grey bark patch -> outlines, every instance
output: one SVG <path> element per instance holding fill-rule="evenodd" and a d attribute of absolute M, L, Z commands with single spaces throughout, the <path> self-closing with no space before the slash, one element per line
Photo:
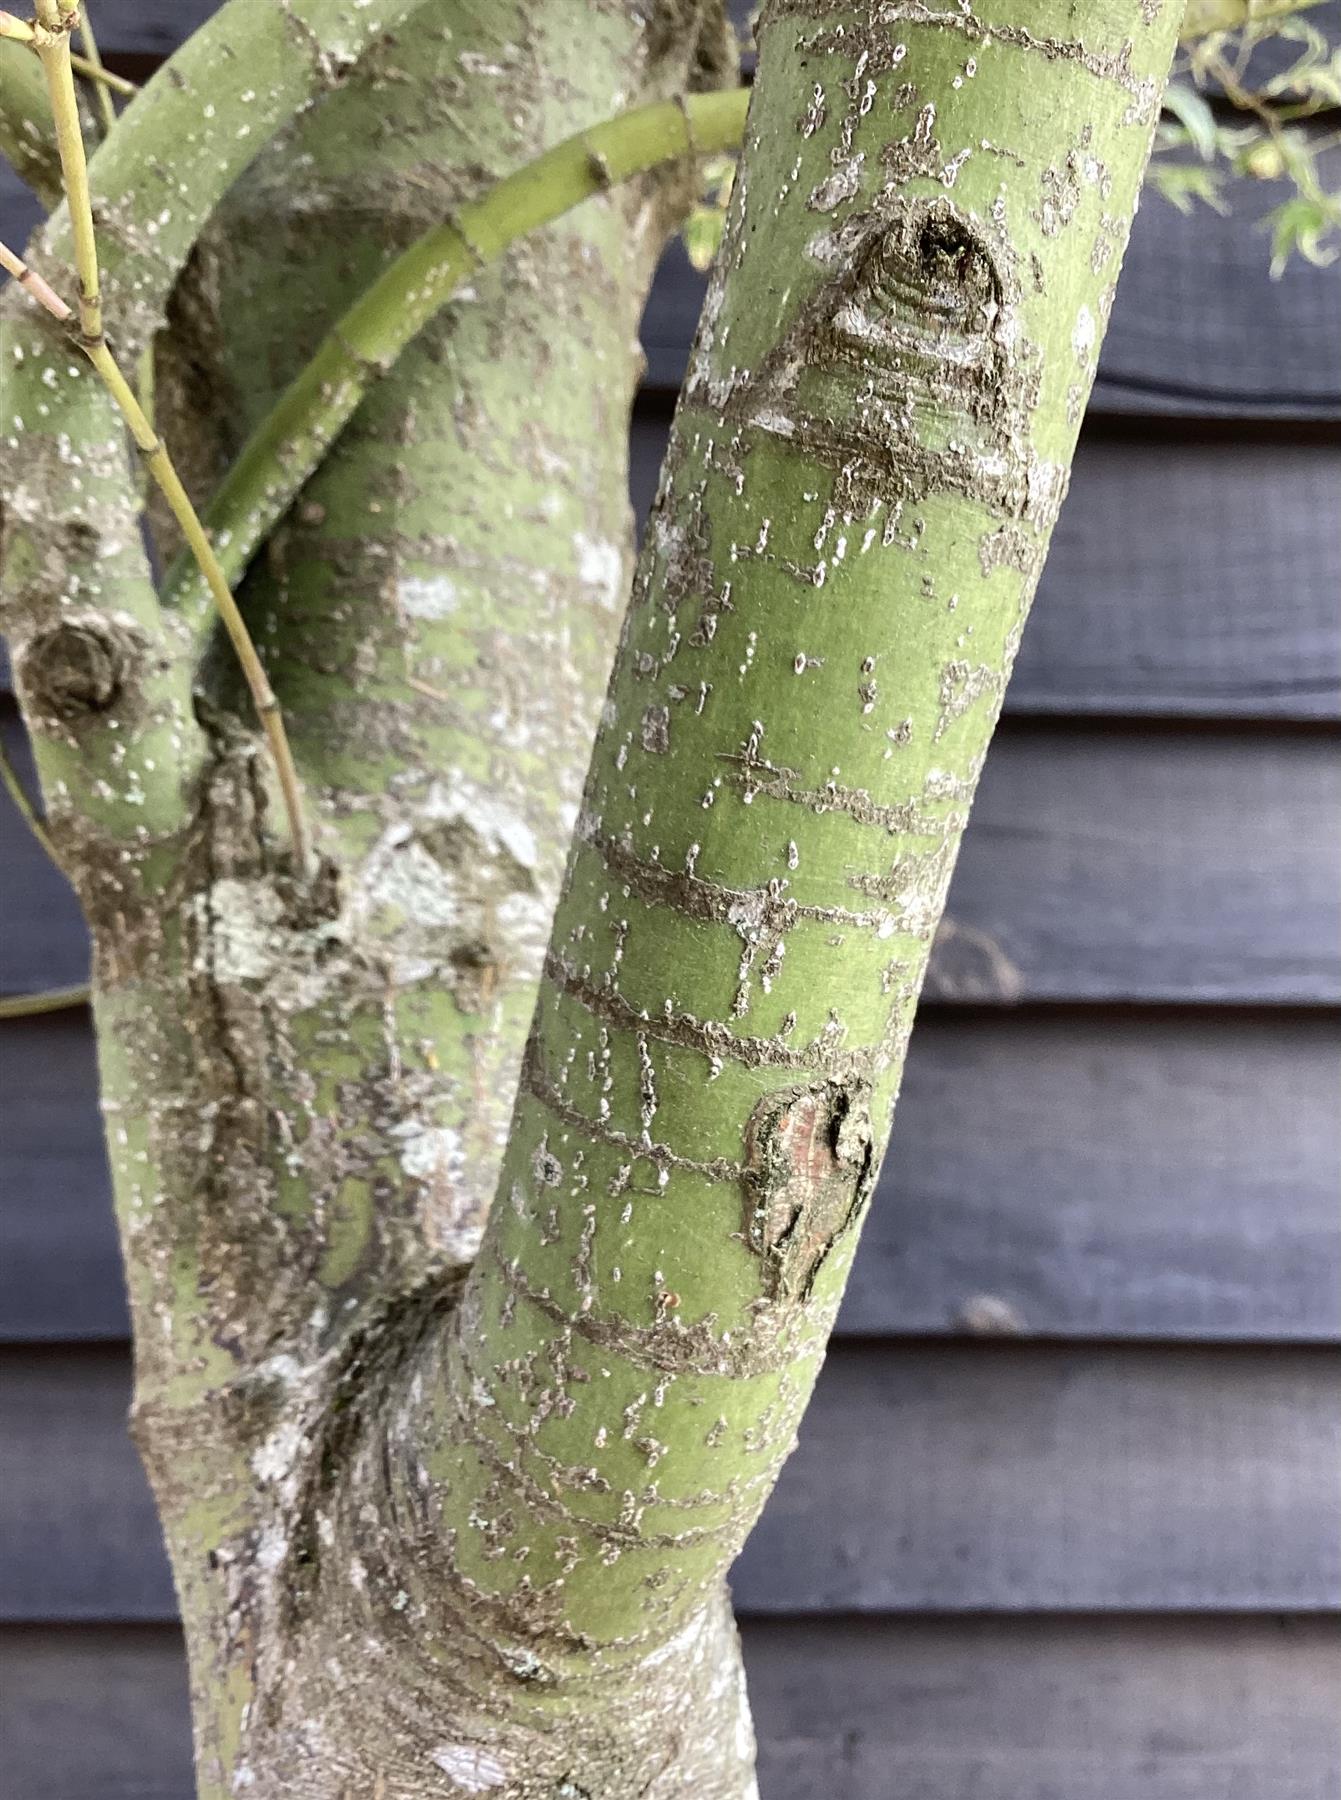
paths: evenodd
<path fill-rule="evenodd" d="M 649 753 L 664 754 L 669 750 L 670 712 L 665 705 L 654 705 L 647 708 L 643 715 L 641 725 L 641 740 L 643 748 Z"/>

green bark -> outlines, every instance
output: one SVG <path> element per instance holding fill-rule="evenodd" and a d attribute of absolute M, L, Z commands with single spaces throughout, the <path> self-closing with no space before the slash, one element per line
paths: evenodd
<path fill-rule="evenodd" d="M 179 858 L 168 841 L 190 823 L 189 792 L 209 753 L 192 715 L 190 649 L 159 609 L 139 535 L 139 498 L 121 421 L 110 398 L 55 324 L 13 287 L 0 304 L 0 363 L 6 369 L 0 459 L 4 495 L 0 603 L 56 840 L 95 924 L 149 903 Z M 119 351 L 129 367 L 157 328 L 177 273 L 218 200 L 281 124 L 332 84 L 371 41 L 410 11 L 414 0 L 312 0 L 301 23 L 272 0 L 231 0 L 153 78 L 90 162 L 104 284 Z M 39 235 L 32 256 L 42 273 L 57 280 L 72 251 L 68 215 L 62 206 Z"/>
<path fill-rule="evenodd" d="M 1172 7 L 1060 5 L 945 13 L 894 2 L 862 14 L 816 0 L 767 9 L 746 154 L 593 759 L 491 1225 L 449 1330 L 426 1345 L 399 1389 L 411 1417 L 389 1437 L 411 1461 L 392 1497 L 427 1523 L 378 1570 L 417 1610 L 450 1574 L 463 1627 L 534 1667 L 505 1791 L 528 1794 L 537 1718 L 562 1735 L 583 1793 L 618 1794 L 568 1692 L 603 1664 L 615 1685 L 647 1686 L 650 1666 L 683 1663 L 791 1444 L 820 1361 L 886 1140 L 913 1011 L 964 823 L 1066 480 L 1178 23 Z M 695 1792 L 738 1793 L 739 1773 L 724 1766 Z"/>
<path fill-rule="evenodd" d="M 38 60 L 25 45 L 9 39 L 0 39 L 0 152 L 47 206 L 53 204 L 60 194 L 60 175 L 54 140 L 54 129 L 42 71 Z"/>
<path fill-rule="evenodd" d="M 396 259 L 346 311 L 252 434 L 212 495 L 205 516 L 229 581 L 235 583 L 262 542 L 315 470 L 374 382 L 389 371 L 405 348 L 467 281 L 509 249 L 578 204 L 668 162 L 681 162 L 738 147 L 745 114 L 746 89 L 691 95 L 626 112 L 576 134 L 502 179 L 449 220 L 432 227 Z M 195 564 L 183 554 L 168 577 L 170 604 L 196 614 L 208 609 L 209 592 Z"/>

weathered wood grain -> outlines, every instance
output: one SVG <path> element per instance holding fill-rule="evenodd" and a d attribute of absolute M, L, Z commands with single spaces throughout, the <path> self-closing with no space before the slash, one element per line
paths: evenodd
<path fill-rule="evenodd" d="M 744 1632 L 747 1672 L 761 1740 L 761 1800 L 1145 1800 L 1331 1800 L 1341 1785 L 1341 1686 L 1333 1623 L 1281 1620 L 928 1619 L 915 1621 L 751 1623 Z"/>
<path fill-rule="evenodd" d="M 1233 1015 L 1221 1023 L 1179 1015 L 948 1013 L 926 1013 L 914 1037 L 891 1149 L 838 1326 L 840 1334 L 945 1334 L 1002 1329 L 1055 1338 L 1341 1341 L 1341 1028 L 1331 1017 Z M 75 1011 L 0 1027 L 0 1339 L 10 1341 L 121 1340 L 128 1329 L 97 1108 L 92 1035 L 86 1013 Z"/>
<path fill-rule="evenodd" d="M 762 1800 L 1150 1800 L 1332 1800 L 1341 1784 L 1341 1681 L 1333 1622 L 1310 1619 L 1079 1618 L 743 1621 L 742 1637 L 758 1736 Z M 175 1628 L 0 1629 L 0 1696 L 9 1780 L 19 1800 L 192 1800 L 184 1654 Z"/>
<path fill-rule="evenodd" d="M 795 1454 L 732 1578 L 738 1604 L 747 1612 L 1317 1611 L 1341 1606 L 1341 1416 L 1335 1404 L 1341 1361 L 1336 1350 L 1105 1348 L 948 1342 L 942 1345 L 835 1345 Z M 0 1497 L 0 1621 L 162 1620 L 173 1616 L 173 1599 L 149 1495 L 124 1427 L 129 1365 L 121 1350 L 94 1347 L 0 1352 L 0 1431 L 10 1469 Z"/>
<path fill-rule="evenodd" d="M 1140 733 L 1011 723 L 1000 731 L 987 762 L 925 991 L 931 1002 L 1073 1001 L 1325 1005 L 1341 1000 L 1341 759 L 1323 735 L 1273 736 L 1154 728 Z M 0 944 L 0 994 L 63 986 L 85 978 L 87 951 L 78 909 L 63 880 L 35 847 L 7 801 L 0 795 L 0 868 L 9 863 L 3 905 L 8 930 Z"/>

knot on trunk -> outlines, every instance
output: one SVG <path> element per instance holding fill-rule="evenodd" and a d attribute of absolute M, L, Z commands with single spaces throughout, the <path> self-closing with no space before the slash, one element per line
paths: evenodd
<path fill-rule="evenodd" d="M 31 637 L 18 658 L 18 672 L 28 705 L 33 714 L 75 726 L 103 717 L 123 705 L 132 685 L 132 674 L 144 652 L 144 641 L 133 621 L 96 614 L 69 617 Z"/>
<path fill-rule="evenodd" d="M 745 1240 L 763 1262 L 769 1298 L 804 1301 L 832 1248 L 859 1216 L 872 1185 L 874 1152 L 869 1089 L 863 1084 L 828 1082 L 776 1092 L 758 1102 L 746 1132 L 745 1185 Z"/>

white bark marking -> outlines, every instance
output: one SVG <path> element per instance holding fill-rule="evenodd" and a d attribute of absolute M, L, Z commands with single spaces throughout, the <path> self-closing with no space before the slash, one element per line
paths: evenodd
<path fill-rule="evenodd" d="M 402 576 L 397 583 L 397 600 L 401 611 L 411 617 L 431 621 L 442 620 L 458 610 L 459 594 L 456 584 L 445 574 L 438 574 L 428 577 Z"/>
<path fill-rule="evenodd" d="M 508 1767 L 496 1754 L 479 1746 L 466 1744 L 443 1744 L 430 1751 L 430 1760 L 466 1793 L 479 1793 L 504 1785 L 509 1777 Z"/>

